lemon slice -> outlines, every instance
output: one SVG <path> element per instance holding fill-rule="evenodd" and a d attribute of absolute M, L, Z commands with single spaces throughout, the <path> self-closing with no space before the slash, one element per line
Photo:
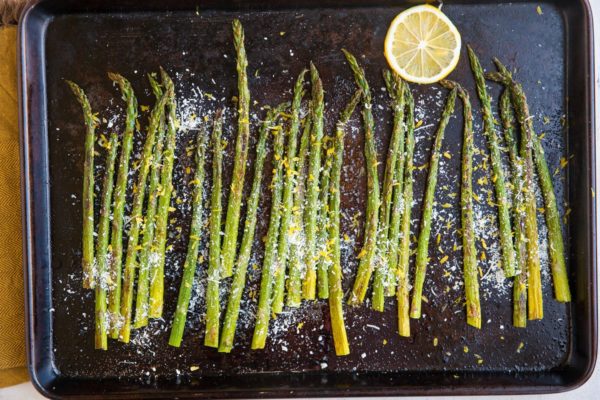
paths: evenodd
<path fill-rule="evenodd" d="M 456 66 L 460 57 L 461 41 L 460 34 L 452 22 L 437 8 L 430 5 L 419 5 L 408 9 L 397 15 L 392 22 L 385 39 L 385 56 L 392 69 L 407 81 L 423 84 L 434 83 L 446 77 Z"/>

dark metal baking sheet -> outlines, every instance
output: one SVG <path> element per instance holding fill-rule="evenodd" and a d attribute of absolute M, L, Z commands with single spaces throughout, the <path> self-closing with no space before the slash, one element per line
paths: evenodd
<path fill-rule="evenodd" d="M 565 306 L 553 300 L 550 279 L 544 279 L 545 319 L 522 330 L 512 329 L 510 292 L 483 283 L 484 326 L 480 332 L 465 325 L 460 288 L 444 292 L 449 283 L 433 245 L 427 279 L 425 317 L 412 323 L 412 338 L 404 339 L 397 336 L 395 301 L 389 299 L 383 315 L 364 307 L 347 310 L 351 356 L 335 357 L 330 337 L 327 304 L 322 302 L 304 306 L 302 313 L 287 318 L 264 351 L 249 351 L 250 326 L 238 329 L 238 345 L 229 356 L 203 347 L 203 304 L 197 303 L 190 313 L 182 347 L 178 349 L 166 345 L 180 277 L 179 271 L 187 238 L 188 211 L 175 213 L 183 235 L 171 239 L 174 250 L 168 261 L 165 321 L 156 321 L 129 346 L 110 341 L 108 352 L 93 351 L 93 296 L 80 288 L 80 196 L 83 148 L 79 109 L 68 92 L 63 79 L 72 79 L 84 87 L 101 117 L 110 117 L 120 101 L 105 72 L 116 70 L 131 79 L 141 104 L 153 104 L 144 75 L 163 66 L 175 77 L 179 99 L 189 98 L 194 87 L 216 95 L 217 101 L 202 104 L 205 112 L 219 105 L 231 108 L 231 97 L 236 94 L 234 57 L 230 29 L 230 20 L 239 16 L 246 30 L 251 92 L 258 105 L 253 110 L 261 117 L 260 106 L 289 99 L 288 89 L 300 69 L 313 59 L 322 74 L 328 105 L 328 129 L 354 89 L 350 72 L 339 49 L 345 47 L 359 56 L 375 92 L 377 131 L 380 154 L 385 151 L 391 122 L 380 72 L 386 65 L 382 52 L 384 35 L 393 16 L 414 2 L 390 1 L 249 1 L 164 2 L 41 0 L 27 10 L 20 29 L 22 162 L 28 318 L 29 363 L 33 381 L 44 394 L 54 397 L 87 396 L 108 397 L 239 397 L 364 395 L 538 393 L 568 390 L 584 382 L 593 370 L 596 354 L 596 254 L 593 193 L 594 172 L 593 77 L 590 9 L 585 1 L 506 2 L 466 1 L 444 4 L 444 11 L 456 24 L 465 42 L 473 46 L 488 69 L 493 55 L 518 68 L 517 74 L 529 96 L 537 130 L 546 133 L 544 144 L 553 171 L 562 156 L 573 156 L 557 183 L 557 194 L 572 210 L 567 224 L 569 275 L 575 301 Z M 341 206 L 349 211 L 362 208 L 365 200 L 361 134 L 348 135 Z M 439 87 L 412 85 L 424 128 L 418 132 L 418 165 L 426 161 L 431 137 L 439 118 L 442 91 Z M 441 199 L 458 188 L 461 127 L 460 106 L 447 131 L 443 150 L 455 155 L 444 166 L 437 195 Z M 189 130 L 179 141 L 176 175 L 177 191 L 186 197 L 185 167 L 192 164 L 184 151 L 195 132 Z M 473 82 L 465 55 L 450 77 L 464 84 L 474 94 Z M 416 172 L 414 233 L 417 227 L 426 170 Z M 460 281 L 460 251 L 448 251 L 455 281 Z M 342 231 L 361 243 L 353 228 L 351 212 L 342 217 Z M 354 271 L 356 248 L 343 254 L 345 268 Z M 226 137 L 234 140 L 235 115 L 228 114 Z M 440 245 L 451 248 L 457 237 L 444 231 Z M 447 214 L 450 220 L 460 214 L 456 200 Z M 269 195 L 261 200 L 261 213 L 268 213 Z M 259 262 L 263 246 L 256 241 L 255 256 Z M 348 288 L 354 275 L 348 272 L 343 287 Z M 497 98 L 500 88 L 490 84 L 492 97 Z M 250 274 L 251 285 L 256 285 L 258 270 Z M 477 146 L 486 149 L 478 130 Z M 203 265 L 196 279 L 205 280 Z M 226 172 L 232 157 L 227 152 Z M 267 229 L 262 223 L 257 238 Z"/>

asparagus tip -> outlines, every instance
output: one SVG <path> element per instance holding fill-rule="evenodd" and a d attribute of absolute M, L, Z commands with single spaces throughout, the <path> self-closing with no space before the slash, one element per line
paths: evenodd
<path fill-rule="evenodd" d="M 232 22 L 232 26 L 234 37 L 234 44 L 236 47 L 241 46 L 239 47 L 243 46 L 244 38 L 244 32 L 242 24 L 240 20 L 236 18 Z"/>
<path fill-rule="evenodd" d="M 441 86 L 445 88 L 450 90 L 456 87 L 456 82 L 450 80 L 444 79 L 442 79 L 439 83 Z"/>
<path fill-rule="evenodd" d="M 78 85 L 72 81 L 70 80 L 65 80 L 65 81 L 74 92 L 78 92 L 80 89 Z"/>
<path fill-rule="evenodd" d="M 69 86 L 74 95 L 76 96 L 78 100 L 84 107 L 88 103 L 87 98 L 82 88 L 78 85 L 72 81 L 68 80 L 66 80 L 66 82 Z"/>
<path fill-rule="evenodd" d="M 310 62 L 310 72 L 311 78 L 316 79 L 320 78 L 319 77 L 318 69 L 317 69 L 315 65 L 311 60 Z"/>
<path fill-rule="evenodd" d="M 120 82 L 125 79 L 124 78 L 124 77 L 118 73 L 109 71 L 107 74 L 109 78 L 110 79 L 115 82 Z"/>

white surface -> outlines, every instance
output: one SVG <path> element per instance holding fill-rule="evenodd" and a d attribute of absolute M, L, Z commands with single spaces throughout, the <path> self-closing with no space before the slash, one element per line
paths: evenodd
<path fill-rule="evenodd" d="M 589 381 L 581 387 L 570 392 L 560 394 L 550 395 L 510 396 L 494 396 L 484 397 L 485 400 L 570 400 L 583 400 L 600 398 L 600 368 L 597 367 Z M 31 383 L 26 383 L 7 388 L 0 389 L 0 400 L 44 399 L 33 387 Z M 596 27 L 594 34 L 596 75 L 596 94 L 600 94 L 600 81 L 598 72 L 600 65 L 600 0 L 589 0 L 591 5 Z M 405 399 L 434 400 L 442 400 L 446 399 L 459 400 L 470 400 L 474 397 L 409 397 Z M 600 116 L 600 101 L 596 101 L 596 115 Z M 598 140 L 596 154 L 600 154 L 600 140 Z M 600 203 L 600 196 L 596 196 L 597 208 Z M 600 177 L 600 168 L 597 168 L 596 175 Z M 598 188 L 597 183 L 594 187 Z M 596 189 L 597 194 L 600 191 Z"/>

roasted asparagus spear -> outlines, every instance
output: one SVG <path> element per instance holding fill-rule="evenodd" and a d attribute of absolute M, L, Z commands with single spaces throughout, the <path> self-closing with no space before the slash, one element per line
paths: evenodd
<path fill-rule="evenodd" d="M 165 88 L 165 92 L 168 97 L 167 107 L 168 113 L 166 114 L 167 132 L 165 140 L 166 147 L 164 148 L 161 172 L 160 191 L 157 208 L 155 222 L 155 234 L 153 239 L 152 248 L 153 253 L 150 258 L 150 292 L 148 316 L 151 318 L 159 318 L 162 316 L 164 297 L 164 272 L 168 219 L 170 205 L 173 188 L 172 180 L 177 131 L 176 105 L 176 101 L 173 81 L 162 68 L 161 71 L 161 79 Z"/>
<path fill-rule="evenodd" d="M 421 227 L 418 239 L 416 258 L 416 267 L 412 298 L 411 303 L 410 317 L 416 319 L 421 318 L 421 305 L 423 286 L 425 280 L 426 270 L 429 259 L 428 255 L 429 251 L 429 243 L 431 227 L 431 222 L 434 203 L 434 196 L 438 177 L 439 161 L 441 154 L 441 150 L 445 129 L 453 112 L 458 89 L 452 89 L 448 96 L 436 134 L 431 156 L 429 172 L 426 189 L 423 201 L 423 212 L 421 220 Z"/>
<path fill-rule="evenodd" d="M 220 304 L 219 291 L 221 268 L 221 221 L 222 207 L 221 203 L 222 189 L 222 157 L 223 147 L 221 138 L 222 132 L 222 115 L 220 109 L 215 115 L 212 140 L 213 158 L 212 190 L 211 197 L 209 228 L 209 263 L 207 283 L 206 298 L 207 311 L 206 312 L 206 330 L 204 344 L 210 347 L 219 347 L 220 311 Z"/>
<path fill-rule="evenodd" d="M 531 133 L 530 149 L 533 153 L 533 158 L 537 172 L 544 201 L 545 209 L 545 218 L 548 229 L 548 246 L 550 257 L 550 264 L 553 278 L 555 298 L 561 302 L 571 302 L 571 295 L 567 275 L 562 228 L 551 176 L 540 139 L 534 131 L 526 96 L 521 85 L 513 80 L 512 76 L 506 67 L 499 60 L 493 59 L 501 73 L 510 85 L 511 95 L 519 121 L 526 124 L 526 130 Z"/>
<path fill-rule="evenodd" d="M 236 257 L 238 231 L 245 175 L 250 129 L 249 125 L 250 121 L 249 111 L 250 107 L 250 92 L 248 86 L 247 69 L 248 63 L 244 43 L 244 31 L 240 21 L 236 19 L 232 23 L 234 44 L 237 56 L 238 92 L 238 135 L 236 139 L 231 188 L 229 196 L 222 249 L 222 263 L 221 268 L 223 277 L 230 277 L 233 272 L 233 267 Z"/>
<path fill-rule="evenodd" d="M 374 258 L 376 251 L 380 197 L 379 181 L 377 169 L 378 162 L 374 134 L 374 121 L 372 111 L 372 101 L 370 89 L 363 69 L 359 66 L 355 57 L 350 53 L 342 49 L 353 72 L 357 86 L 361 89 L 363 106 L 362 115 L 365 133 L 365 153 L 367 176 L 367 204 L 364 246 L 359 256 L 360 260 L 358 271 L 354 282 L 353 289 L 348 300 L 349 305 L 358 305 L 363 302 L 374 267 Z"/>
<path fill-rule="evenodd" d="M 392 211 L 401 211 L 392 209 L 393 193 L 395 189 L 401 191 L 402 174 L 398 177 L 397 164 L 403 162 L 404 144 L 404 85 L 400 77 L 387 70 L 383 72 L 389 96 L 392 98 L 394 114 L 394 124 L 386 161 L 382 197 L 382 202 L 380 210 L 378 248 L 378 265 L 375 271 L 372 299 L 372 309 L 379 311 L 384 311 L 384 299 L 389 287 L 393 288 L 394 284 L 397 262 L 397 248 L 399 228 L 399 217 L 390 222 Z M 390 279 L 389 275 L 393 270 L 394 278 Z M 391 227 L 393 221 L 395 225 Z"/>
<path fill-rule="evenodd" d="M 304 209 L 305 215 L 305 231 L 306 241 L 304 259 L 306 270 L 303 286 L 303 298 L 309 300 L 315 299 L 317 278 L 315 265 L 317 216 L 318 191 L 321 162 L 321 153 L 323 133 L 323 127 L 324 95 L 322 84 L 318 71 L 312 62 L 310 65 L 310 73 L 312 89 L 312 107 L 311 111 L 312 121 L 312 134 L 310 140 L 310 146 L 307 177 L 306 204 Z"/>
<path fill-rule="evenodd" d="M 322 169 L 320 179 L 319 197 L 317 213 L 317 230 L 316 234 L 317 260 L 317 294 L 320 299 L 327 299 L 329 295 L 328 273 L 330 261 L 330 257 L 327 244 L 328 240 L 329 222 L 329 199 L 330 195 L 329 186 L 334 153 L 333 138 L 331 135 L 325 135 L 322 142 L 323 143 L 322 150 L 324 153 L 322 164 Z"/>
<path fill-rule="evenodd" d="M 410 320 L 409 315 L 410 303 L 409 294 L 410 290 L 409 277 L 410 241 L 411 214 L 413 199 L 413 158 L 415 145 L 414 132 L 414 100 L 411 92 L 407 85 L 405 92 L 406 100 L 406 144 L 405 167 L 402 169 L 399 168 L 398 174 L 404 181 L 402 186 L 403 192 L 401 195 L 394 193 L 394 207 L 402 208 L 401 224 L 400 229 L 400 243 L 397 251 L 398 263 L 396 270 L 397 280 L 398 326 L 398 332 L 400 336 L 410 337 Z M 403 176 L 399 173 L 403 171 Z M 403 161 L 399 159 L 398 162 Z"/>
<path fill-rule="evenodd" d="M 343 299 L 342 276 L 340 244 L 340 178 L 343 161 L 344 139 L 346 125 L 361 97 L 361 92 L 357 91 L 341 114 L 336 127 L 334 150 L 334 154 L 329 187 L 322 190 L 330 190 L 329 203 L 329 241 L 331 245 L 331 263 L 328 271 L 329 299 L 330 314 L 335 351 L 338 356 L 347 355 L 350 351 L 345 326 L 343 308 Z"/>
<path fill-rule="evenodd" d="M 463 236 L 463 264 L 465 291 L 467 323 L 476 328 L 480 329 L 482 316 L 480 303 L 478 273 L 477 258 L 475 243 L 475 228 L 473 204 L 473 186 L 472 182 L 474 141 L 473 134 L 473 120 L 471 104 L 468 92 L 456 82 L 443 80 L 440 84 L 449 89 L 456 88 L 463 103 L 463 117 L 464 121 L 463 136 L 462 163 L 461 192 L 461 221 Z"/>
<path fill-rule="evenodd" d="M 197 146 L 195 156 L 196 168 L 193 181 L 192 208 L 192 217 L 186 257 L 183 269 L 183 274 L 178 296 L 178 299 L 173 322 L 169 339 L 169 345 L 179 347 L 181 343 L 185 326 L 198 259 L 199 246 L 202 233 L 203 195 L 203 188 L 205 176 L 205 161 L 207 134 L 205 129 L 199 129 L 197 136 Z M 219 116 L 215 116 L 215 124 L 219 124 L 218 120 Z M 207 289 L 207 304 L 210 295 Z"/>
<path fill-rule="evenodd" d="M 82 240 L 82 254 L 83 288 L 94 288 L 95 284 L 94 261 L 94 153 L 95 131 L 98 121 L 97 117 L 93 113 L 89 102 L 85 93 L 78 85 L 68 80 L 67 83 L 80 104 L 82 108 L 86 131 L 84 145 L 84 169 L 82 203 L 83 207 Z"/>
<path fill-rule="evenodd" d="M 106 167 L 102 192 L 100 215 L 98 226 L 98 234 L 96 248 L 97 278 L 95 288 L 95 348 L 107 350 L 107 278 L 108 264 L 107 259 L 110 234 L 110 213 L 112 197 L 114 186 L 114 175 L 118 146 L 118 136 L 116 132 L 112 132 L 107 147 L 108 153 L 106 163 Z"/>

